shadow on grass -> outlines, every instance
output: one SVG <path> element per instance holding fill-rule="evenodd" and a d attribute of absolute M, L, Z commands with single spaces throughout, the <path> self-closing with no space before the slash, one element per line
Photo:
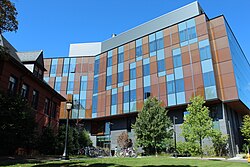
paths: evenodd
<path fill-rule="evenodd" d="M 42 163 L 42 161 L 36 160 L 32 160 L 18 159 L 8 159 L 6 160 L 1 160 L 0 162 L 0 166 L 7 166 L 21 164 L 29 164 L 38 163 Z"/>
<path fill-rule="evenodd" d="M 68 162 L 62 163 L 58 162 L 60 163 L 43 164 L 34 165 L 33 167 L 70 167 L 68 166 L 73 167 L 79 167 L 83 166 L 87 167 L 85 166 L 92 167 L 113 167 L 111 166 L 118 167 L 130 167 L 128 166 L 123 165 L 119 165 L 108 163 L 98 163 L 90 164 L 88 165 L 82 162 Z"/>
<path fill-rule="evenodd" d="M 87 167 L 85 166 L 92 167 L 132 167 L 130 166 L 122 165 L 110 163 L 96 163 L 87 165 L 87 164 L 76 162 L 70 162 L 66 163 L 61 163 L 45 164 L 41 164 L 33 166 L 35 167 L 70 167 L 68 166 L 73 167 L 80 167 L 84 166 Z M 140 167 L 195 167 L 197 166 L 183 165 L 147 165 L 143 166 Z"/>
<path fill-rule="evenodd" d="M 145 166 L 143 167 L 197 167 L 197 166 L 183 165 L 147 165 Z"/>

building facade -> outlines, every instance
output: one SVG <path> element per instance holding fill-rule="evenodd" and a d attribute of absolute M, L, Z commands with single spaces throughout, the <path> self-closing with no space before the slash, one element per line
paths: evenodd
<path fill-rule="evenodd" d="M 43 79 L 44 72 L 45 70 L 43 60 L 43 51 L 27 52 L 19 52 L 0 34 L 0 49 L 5 48 L 8 53 L 0 52 L 0 94 L 5 94 L 13 96 L 19 95 L 20 96 L 28 101 L 35 113 L 35 118 L 38 125 L 37 129 L 38 133 L 42 133 L 43 128 L 49 126 L 55 131 L 57 131 L 59 124 L 59 112 L 60 106 L 62 101 L 66 101 L 66 99 L 57 92 L 46 83 Z"/>
<path fill-rule="evenodd" d="M 214 127 L 229 135 L 229 144 L 232 155 L 235 155 L 241 146 L 242 140 L 239 129 L 242 121 L 242 115 L 249 114 L 250 100 L 250 79 L 246 71 L 250 70 L 249 63 L 246 58 L 230 28 L 224 16 L 209 19 L 196 1 L 185 6 L 136 27 L 100 43 L 88 44 L 71 44 L 69 57 L 44 59 L 46 71 L 44 78 L 54 89 L 64 96 L 73 93 L 74 105 L 71 115 L 71 120 L 84 125 L 91 133 L 94 144 L 114 148 L 116 144 L 116 138 L 123 131 L 127 131 L 132 138 L 133 132 L 130 125 L 135 122 L 137 112 L 141 110 L 145 99 L 150 96 L 157 97 L 169 111 L 168 113 L 171 118 L 176 117 L 178 140 L 183 140 L 179 126 L 183 123 L 190 97 L 200 95 L 204 97 L 209 108 L 214 122 Z M 65 107 L 61 107 L 60 116 L 62 120 L 66 118 L 66 112 Z"/>

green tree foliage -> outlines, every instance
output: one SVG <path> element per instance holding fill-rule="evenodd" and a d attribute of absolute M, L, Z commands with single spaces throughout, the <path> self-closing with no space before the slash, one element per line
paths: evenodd
<path fill-rule="evenodd" d="M 84 147 L 92 145 L 92 143 L 90 137 L 88 133 L 85 129 L 83 130 L 78 130 L 78 128 L 70 126 L 69 125 L 68 138 L 68 150 L 69 154 L 73 155 L 77 154 L 79 149 Z M 61 154 L 63 153 L 65 138 L 65 133 L 66 127 L 67 126 L 63 125 L 59 127 L 59 129 L 58 134 L 56 138 L 56 154 Z"/>
<path fill-rule="evenodd" d="M 93 143 L 92 142 L 90 138 L 90 136 L 88 132 L 84 129 L 80 131 L 79 134 L 79 140 L 78 138 L 80 147 L 81 148 L 88 146 L 92 146 Z"/>
<path fill-rule="evenodd" d="M 45 127 L 47 128 L 44 128 L 42 133 L 38 138 L 38 146 L 37 148 L 41 154 L 47 155 L 51 155 L 55 154 L 56 137 L 54 132 L 53 131 L 50 127 Z"/>
<path fill-rule="evenodd" d="M 212 139 L 214 150 L 217 156 L 226 156 L 228 151 L 227 149 L 228 137 L 227 135 L 222 135 L 222 133 L 218 130 L 214 130 L 212 135 Z"/>
<path fill-rule="evenodd" d="M 4 33 L 5 32 L 17 31 L 18 27 L 18 22 L 16 18 L 18 13 L 17 12 L 14 3 L 13 3 L 9 0 L 1 0 L 0 3 L 0 34 Z"/>
<path fill-rule="evenodd" d="M 14 151 L 18 148 L 32 148 L 32 147 L 34 143 L 33 141 L 35 132 L 36 125 L 37 125 L 35 121 L 35 115 L 33 111 L 26 100 L 18 96 L 9 96 L 1 95 L 0 93 L 0 149 L 0 154 L 3 155 L 9 155 L 14 154 Z"/>
<path fill-rule="evenodd" d="M 172 124 L 169 117 L 167 116 L 167 112 L 164 107 L 161 106 L 161 102 L 158 101 L 155 97 L 153 98 L 149 97 L 145 102 L 142 111 L 140 112 L 139 113 L 135 123 L 132 127 L 134 128 L 136 136 L 137 144 L 141 146 L 143 146 L 145 151 L 150 154 L 154 153 L 157 155 L 158 152 L 162 149 L 167 147 L 167 143 L 164 142 L 166 141 L 170 141 L 166 139 L 172 138 L 172 132 L 171 128 Z"/>
<path fill-rule="evenodd" d="M 245 115 L 243 118 L 243 124 L 242 122 L 241 132 L 243 136 L 245 141 L 246 141 L 249 146 L 250 144 L 250 117 L 249 115 Z"/>
<path fill-rule="evenodd" d="M 208 107 L 204 106 L 205 101 L 204 101 L 203 97 L 199 96 L 195 96 L 197 97 L 192 97 L 190 100 L 191 104 L 188 104 L 187 110 L 189 113 L 186 118 L 182 126 L 182 134 L 187 141 L 192 142 L 199 142 L 201 158 L 203 156 L 202 147 L 202 140 L 207 137 L 210 137 L 213 131 L 213 124 L 212 119 L 209 115 L 209 111 Z"/>
<path fill-rule="evenodd" d="M 177 151 L 180 156 L 187 156 L 192 155 L 190 156 L 195 156 L 199 155 L 199 144 L 195 142 L 177 142 Z"/>

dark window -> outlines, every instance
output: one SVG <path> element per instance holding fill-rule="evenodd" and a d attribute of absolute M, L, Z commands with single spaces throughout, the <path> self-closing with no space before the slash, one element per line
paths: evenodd
<path fill-rule="evenodd" d="M 105 86 L 110 86 L 112 83 L 112 75 L 108 76 L 107 77 L 107 85 Z"/>
<path fill-rule="evenodd" d="M 97 113 L 98 97 L 99 96 L 93 96 L 93 99 L 92 102 L 93 100 L 92 104 L 93 102 L 92 107 L 92 113 Z"/>
<path fill-rule="evenodd" d="M 94 85 L 93 92 L 94 94 L 98 92 L 98 77 L 97 77 L 95 78 L 94 79 Z"/>
<path fill-rule="evenodd" d="M 136 101 L 136 90 L 131 90 L 130 93 L 130 102 Z"/>
<path fill-rule="evenodd" d="M 57 103 L 53 102 L 52 105 L 51 112 L 51 116 L 52 118 L 56 118 L 57 114 Z"/>
<path fill-rule="evenodd" d="M 50 75 L 53 74 L 51 75 L 56 74 L 56 69 L 57 65 L 51 65 L 50 74 Z M 36 66 L 35 65 L 34 71 L 34 75 L 37 76 L 38 71 L 38 67 Z"/>
<path fill-rule="evenodd" d="M 29 98 L 28 97 L 29 88 L 27 84 L 23 84 L 21 90 L 20 95 L 25 98 Z"/>
<path fill-rule="evenodd" d="M 142 56 L 142 46 L 138 46 L 137 48 L 136 46 L 136 57 Z"/>
<path fill-rule="evenodd" d="M 94 75 L 97 75 L 99 72 L 99 66 L 100 60 L 98 59 L 99 60 L 95 60 L 94 67 Z"/>
<path fill-rule="evenodd" d="M 47 115 L 49 115 L 49 110 L 50 100 L 47 98 L 45 98 L 44 107 L 44 113 Z"/>
<path fill-rule="evenodd" d="M 166 70 L 165 65 L 165 59 L 161 59 L 163 60 L 160 60 L 157 62 L 158 66 L 158 72 L 161 72 Z"/>
<path fill-rule="evenodd" d="M 118 83 L 122 83 L 123 81 L 123 72 L 119 72 L 118 75 Z"/>
<path fill-rule="evenodd" d="M 131 129 L 132 123 L 131 118 L 128 118 L 127 121 L 127 131 L 130 132 L 131 132 L 131 131 L 132 127 Z"/>
<path fill-rule="evenodd" d="M 195 27 L 191 27 L 187 29 L 188 33 L 189 40 L 192 39 L 196 38 L 196 32 Z"/>
<path fill-rule="evenodd" d="M 64 64 L 63 69 L 63 74 L 68 74 L 69 70 L 69 64 Z"/>
<path fill-rule="evenodd" d="M 163 49 L 164 47 L 164 45 L 163 38 L 159 38 L 161 39 L 157 39 L 156 43 L 157 41 L 157 50 Z"/>
<path fill-rule="evenodd" d="M 108 67 L 112 66 L 112 57 L 108 57 L 107 62 L 107 67 Z"/>
<path fill-rule="evenodd" d="M 131 70 L 130 68 L 130 80 L 137 78 L 136 77 L 136 68 L 132 68 Z"/>
<path fill-rule="evenodd" d="M 16 77 L 12 76 L 10 76 L 9 81 L 8 88 L 8 92 L 11 94 L 15 94 L 16 93 L 17 85 L 17 81 Z"/>
<path fill-rule="evenodd" d="M 175 93 L 175 86 L 174 81 L 168 81 L 167 84 L 167 90 L 168 94 L 172 94 Z"/>
<path fill-rule="evenodd" d="M 201 61 L 204 60 L 212 58 L 211 57 L 210 47 L 208 46 L 200 48 L 200 57 Z"/>
<path fill-rule="evenodd" d="M 111 105 L 116 105 L 117 103 L 117 94 L 113 94 L 112 97 L 111 101 Z"/>
<path fill-rule="evenodd" d="M 118 63 L 122 63 L 124 60 L 124 52 L 122 52 L 118 54 Z"/>
<path fill-rule="evenodd" d="M 146 98 L 150 97 L 150 86 L 146 87 L 144 87 L 144 99 L 148 99 Z"/>
<path fill-rule="evenodd" d="M 188 40 L 187 30 L 185 29 L 179 32 L 180 38 L 180 42 L 184 42 Z"/>
<path fill-rule="evenodd" d="M 150 75 L 150 64 L 145 64 L 147 65 L 143 65 L 143 75 L 145 76 Z"/>
<path fill-rule="evenodd" d="M 181 54 L 173 56 L 173 63 L 175 68 L 178 67 L 182 66 L 182 61 Z"/>
<path fill-rule="evenodd" d="M 129 102 L 129 91 L 127 91 L 123 93 L 123 99 L 124 97 L 123 102 L 125 103 Z"/>
<path fill-rule="evenodd" d="M 32 95 L 32 99 L 31 106 L 35 109 L 37 109 L 39 96 L 39 92 L 35 90 L 34 89 Z"/>
<path fill-rule="evenodd" d="M 176 92 L 183 92 L 184 90 L 184 80 L 183 79 L 179 79 L 175 81 L 176 87 Z"/>
<path fill-rule="evenodd" d="M 74 89 L 74 81 L 68 81 L 67 90 L 68 91 L 73 91 Z M 61 89 L 57 90 L 60 91 L 60 90 Z"/>
<path fill-rule="evenodd" d="M 214 86 L 215 84 L 214 72 L 212 71 L 210 72 L 208 72 L 203 74 L 204 86 L 206 87 L 210 86 Z"/>
<path fill-rule="evenodd" d="M 149 47 L 151 53 L 152 52 L 156 51 L 156 41 L 152 41 L 149 43 Z"/>

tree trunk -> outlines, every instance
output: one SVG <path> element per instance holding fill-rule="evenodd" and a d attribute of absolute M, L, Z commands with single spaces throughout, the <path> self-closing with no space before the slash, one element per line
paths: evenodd
<path fill-rule="evenodd" d="M 157 158 L 158 154 L 157 149 L 156 142 L 154 143 L 155 147 L 155 155 Z"/>
<path fill-rule="evenodd" d="M 202 145 L 202 140 L 200 136 L 200 150 L 201 158 L 203 158 Z"/>

